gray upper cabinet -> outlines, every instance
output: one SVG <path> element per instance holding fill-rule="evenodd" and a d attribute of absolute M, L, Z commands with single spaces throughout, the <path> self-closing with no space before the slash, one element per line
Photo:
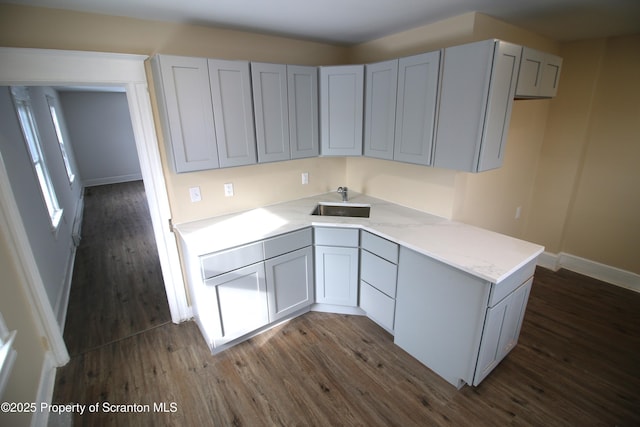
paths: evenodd
<path fill-rule="evenodd" d="M 442 79 L 439 112 L 433 166 L 472 172 L 477 172 L 497 168 L 502 165 L 520 61 L 522 47 L 497 40 L 484 41 L 451 47 L 444 50 Z"/>
<path fill-rule="evenodd" d="M 318 74 L 317 67 L 287 65 L 289 129 L 289 135 L 291 151 L 291 159 L 314 157 L 319 156 L 318 99 Z"/>
<path fill-rule="evenodd" d="M 287 66 L 281 64 L 251 63 L 251 72 L 253 95 L 258 162 L 265 162 L 280 161 L 290 159 L 289 121 L 287 87 Z"/>
<path fill-rule="evenodd" d="M 431 165 L 437 103 L 438 86 L 440 67 L 440 51 L 436 51 L 399 59 L 397 104 L 395 134 L 394 160 L 425 165 Z"/>
<path fill-rule="evenodd" d="M 248 61 L 233 61 L 209 59 L 208 64 L 214 116 L 217 138 L 220 167 L 227 167 L 253 164 L 257 163 L 251 84 L 249 65 Z"/>
<path fill-rule="evenodd" d="M 562 63 L 562 58 L 554 55 L 525 47 L 523 49 L 515 98 L 548 98 L 556 96 Z"/>
<path fill-rule="evenodd" d="M 340 66 L 320 67 L 320 122 L 321 156 L 362 156 L 363 107 L 364 89 L 364 65 L 349 65 L 347 66 Z"/>
<path fill-rule="evenodd" d="M 260 163 L 319 156 L 318 136 L 318 88 L 316 67 L 261 63 L 251 63 L 251 70 L 258 159 Z"/>
<path fill-rule="evenodd" d="M 396 100 L 398 81 L 398 59 L 366 65 L 365 70 L 364 144 L 364 155 L 368 157 L 393 160 L 396 114 Z"/>
<path fill-rule="evenodd" d="M 165 55 L 152 57 L 151 63 L 157 100 L 169 159 L 174 169 L 178 173 L 217 168 L 220 166 L 218 156 L 211 93 L 209 89 L 209 75 L 206 59 Z"/>

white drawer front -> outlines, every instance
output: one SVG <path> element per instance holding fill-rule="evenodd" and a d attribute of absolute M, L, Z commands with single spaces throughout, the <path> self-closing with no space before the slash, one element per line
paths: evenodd
<path fill-rule="evenodd" d="M 398 262 L 398 246 L 397 244 L 368 232 L 363 231 L 361 237 L 361 247 L 366 250 L 383 258 L 395 264 Z"/>
<path fill-rule="evenodd" d="M 365 282 L 361 281 L 360 284 L 360 308 L 364 310 L 371 319 L 391 332 L 394 328 L 395 300 L 374 288 Z"/>
<path fill-rule="evenodd" d="M 359 229 L 355 228 L 339 228 L 319 227 L 314 229 L 315 245 L 332 246 L 354 247 L 358 247 L 359 243 Z"/>
<path fill-rule="evenodd" d="M 264 251 L 265 259 L 272 258 L 308 246 L 312 245 L 312 233 L 311 228 L 304 228 L 306 229 L 296 231 L 265 240 L 264 243 Z"/>
<path fill-rule="evenodd" d="M 203 278 L 206 279 L 246 266 L 259 262 L 264 260 L 264 255 L 262 242 L 258 242 L 205 256 L 201 258 Z"/>
<path fill-rule="evenodd" d="M 376 288 L 390 297 L 395 298 L 396 294 L 397 272 L 397 266 L 384 259 L 363 250 L 361 253 L 361 279 Z"/>

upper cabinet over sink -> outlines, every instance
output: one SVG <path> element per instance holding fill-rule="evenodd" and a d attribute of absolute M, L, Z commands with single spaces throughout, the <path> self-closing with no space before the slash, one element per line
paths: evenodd
<path fill-rule="evenodd" d="M 479 42 L 451 47 L 444 50 L 441 90 L 438 123 L 435 145 L 434 166 L 471 172 L 479 172 L 500 167 L 503 160 L 511 112 L 518 76 L 522 47 L 499 40 L 487 40 Z"/>
<path fill-rule="evenodd" d="M 437 103 L 437 94 L 440 69 L 440 51 L 436 51 L 398 59 L 366 65 L 365 92 L 364 156 L 414 163 L 429 166 L 431 162 Z"/>
<path fill-rule="evenodd" d="M 321 156 L 362 156 L 363 104 L 364 78 L 364 65 L 348 65 L 346 66 L 338 66 L 320 67 L 320 122 Z"/>

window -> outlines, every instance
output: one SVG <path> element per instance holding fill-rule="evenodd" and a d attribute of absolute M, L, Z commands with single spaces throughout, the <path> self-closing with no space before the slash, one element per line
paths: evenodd
<path fill-rule="evenodd" d="M 67 150 L 64 140 L 55 106 L 55 100 L 53 97 L 46 95 L 50 113 L 59 145 L 64 164 L 70 184 L 74 182 L 75 175 L 72 169 Z"/>
<path fill-rule="evenodd" d="M 63 211 L 60 207 L 42 151 L 41 142 L 36 123 L 33 115 L 31 103 L 27 89 L 23 87 L 12 87 L 11 89 L 18 117 L 30 156 L 49 215 L 53 229 L 57 230 L 61 220 Z"/>

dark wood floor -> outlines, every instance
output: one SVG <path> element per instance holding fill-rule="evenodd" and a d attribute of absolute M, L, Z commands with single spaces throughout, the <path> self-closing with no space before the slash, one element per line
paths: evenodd
<path fill-rule="evenodd" d="M 640 426 L 640 295 L 567 271 L 554 272 L 538 268 L 518 346 L 479 387 L 454 388 L 392 343 L 392 337 L 365 317 L 319 313 L 309 313 L 212 357 L 193 321 L 177 325 L 168 323 L 76 355 L 57 375 L 53 402 L 90 404 L 98 402 L 149 405 L 147 413 L 108 413 L 104 410 L 75 417 L 74 426 L 258 426 L 287 425 L 304 426 L 504 426 Z M 168 413 L 154 412 L 154 403 L 166 402 Z"/>
<path fill-rule="evenodd" d="M 84 199 L 85 203 L 81 243 L 77 250 L 65 327 L 64 336 L 69 352 L 72 356 L 166 323 L 171 320 L 149 213 L 142 181 L 89 187 L 85 191 Z"/>

